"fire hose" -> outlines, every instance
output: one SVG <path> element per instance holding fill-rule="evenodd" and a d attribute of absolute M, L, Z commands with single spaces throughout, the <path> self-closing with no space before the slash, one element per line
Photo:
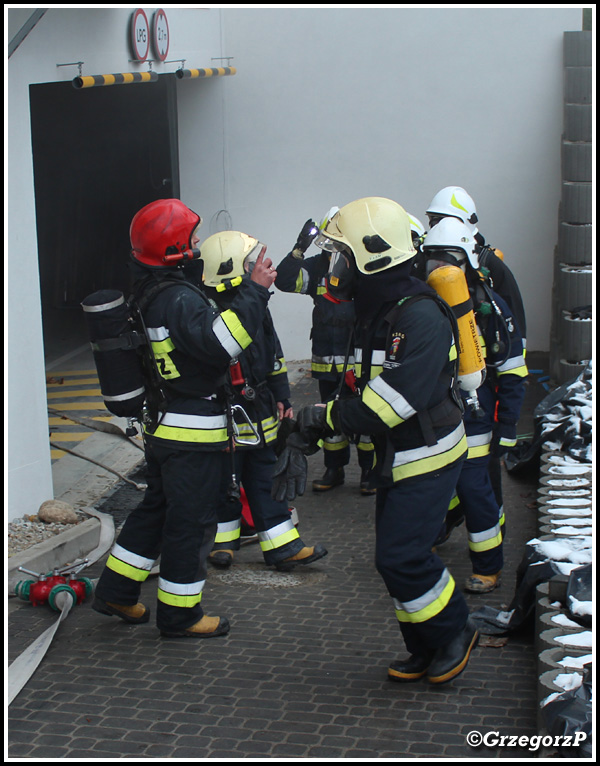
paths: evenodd
<path fill-rule="evenodd" d="M 76 577 L 81 571 L 98 561 L 111 547 L 115 536 L 114 522 L 112 516 L 98 512 L 93 508 L 83 508 L 84 512 L 99 519 L 100 523 L 100 537 L 97 547 L 84 559 L 47 574 L 39 574 L 19 566 L 19 570 L 38 577 L 37 581 L 28 580 L 17 583 L 15 590 L 16 595 L 35 606 L 47 603 L 60 614 L 56 622 L 43 632 L 8 668 L 8 704 L 10 705 L 32 676 L 45 655 L 60 625 L 66 618 L 75 605 L 83 602 L 93 591 L 94 584 L 92 580 Z"/>

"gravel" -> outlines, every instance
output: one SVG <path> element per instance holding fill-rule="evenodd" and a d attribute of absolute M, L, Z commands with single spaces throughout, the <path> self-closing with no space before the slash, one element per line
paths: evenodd
<path fill-rule="evenodd" d="M 14 555 L 67 530 L 72 528 L 75 524 L 49 523 L 43 522 L 36 516 L 26 516 L 12 521 L 8 524 L 8 557 Z M 77 511 L 75 511 L 80 523 L 90 518 L 87 514 Z"/>

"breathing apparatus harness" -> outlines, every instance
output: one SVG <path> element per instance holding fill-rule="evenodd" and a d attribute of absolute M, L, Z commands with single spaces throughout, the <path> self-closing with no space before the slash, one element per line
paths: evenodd
<path fill-rule="evenodd" d="M 253 402 L 257 394 L 267 382 L 252 384 L 244 373 L 239 358 L 235 357 L 231 361 L 223 383 L 224 402 L 226 410 L 228 442 L 228 450 L 230 454 L 231 468 L 231 477 L 227 492 L 227 496 L 230 501 L 239 501 L 241 497 L 241 489 L 237 479 L 234 453 L 237 446 L 258 446 L 264 439 L 260 422 L 257 430 L 247 412 L 240 404 L 234 403 L 237 391 L 247 402 Z M 238 287 L 243 281 L 241 275 L 233 278 L 224 279 L 219 285 L 214 288 L 219 294 Z M 246 438 L 240 434 L 239 425 L 236 415 L 251 430 L 251 438 Z M 214 299 L 203 292 L 204 296 L 216 311 L 223 310 Z"/>
<path fill-rule="evenodd" d="M 510 358 L 512 342 L 509 328 L 502 312 L 495 300 L 492 292 L 493 284 L 487 268 L 483 267 L 477 272 L 478 282 L 474 289 L 474 306 L 475 312 L 482 320 L 486 329 L 489 329 L 489 322 L 493 322 L 492 329 L 494 340 L 490 348 L 492 354 L 503 354 L 501 361 L 491 362 L 486 359 L 486 366 L 495 369 L 503 365 Z M 501 338 L 503 334 L 506 341 Z"/>

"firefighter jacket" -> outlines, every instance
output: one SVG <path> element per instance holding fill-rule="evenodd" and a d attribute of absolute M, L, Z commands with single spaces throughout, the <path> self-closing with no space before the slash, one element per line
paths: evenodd
<path fill-rule="evenodd" d="M 329 267 L 329 255 L 325 250 L 318 255 L 304 259 L 295 258 L 290 252 L 277 267 L 276 287 L 284 292 L 303 294 L 312 297 L 314 303 L 311 334 L 312 346 L 311 368 L 312 376 L 317 379 L 336 380 L 342 372 L 354 321 L 354 310 L 352 302 L 334 303 L 326 297 L 326 277 Z M 348 369 L 352 367 L 353 359 L 350 357 Z"/>
<path fill-rule="evenodd" d="M 484 244 L 480 244 L 477 249 L 479 266 L 483 270 L 489 284 L 493 291 L 505 301 L 517 323 L 522 342 L 525 350 L 526 326 L 525 309 L 520 291 L 516 280 L 511 270 L 495 252 L 494 249 Z"/>
<path fill-rule="evenodd" d="M 160 412 L 156 429 L 145 434 L 148 439 L 176 449 L 215 451 L 225 449 L 228 442 L 228 433 L 224 402 L 223 387 L 230 363 L 249 347 L 261 329 L 270 295 L 267 289 L 249 280 L 245 280 L 230 307 L 220 313 L 210 305 L 208 298 L 178 270 L 172 270 L 166 279 L 173 284 L 157 293 L 142 311 L 156 365 L 164 385 L 166 401 Z M 162 277 L 146 277 L 151 284 Z"/>
<path fill-rule="evenodd" d="M 469 458 L 482 456 L 489 453 L 493 432 L 497 434 L 505 446 L 511 447 L 516 445 L 516 427 L 519 419 L 525 391 L 523 381 L 528 372 L 524 357 L 524 349 L 519 327 L 507 303 L 490 288 L 480 283 L 470 288 L 482 351 L 486 362 L 486 375 L 483 383 L 477 390 L 477 396 L 485 417 L 476 418 L 466 407 L 465 422 L 469 445 Z"/>
<path fill-rule="evenodd" d="M 358 385 L 361 397 L 341 400 L 327 404 L 327 421 L 330 428 L 347 433 L 371 434 L 375 447 L 376 457 L 374 472 L 378 486 L 389 486 L 405 479 L 440 470 L 464 456 L 467 448 L 461 408 L 453 386 L 456 369 L 456 347 L 448 308 L 423 284 L 420 292 L 429 294 L 384 303 L 376 315 L 365 324 L 358 322 L 355 331 L 359 346 L 356 350 Z"/>
<path fill-rule="evenodd" d="M 276 402 L 289 402 L 290 390 L 286 364 L 279 339 L 276 333 L 270 311 L 266 309 L 262 323 L 257 330 L 252 344 L 231 360 L 226 389 L 232 403 L 242 406 L 260 437 L 260 442 L 254 445 L 237 443 L 235 448 L 260 447 L 275 443 L 279 426 L 279 418 Z M 220 311 L 227 311 L 236 303 L 238 287 L 222 292 L 206 286 L 204 290 L 210 301 Z M 253 429 L 242 419 L 236 417 L 237 431 L 241 440 L 252 440 Z"/>

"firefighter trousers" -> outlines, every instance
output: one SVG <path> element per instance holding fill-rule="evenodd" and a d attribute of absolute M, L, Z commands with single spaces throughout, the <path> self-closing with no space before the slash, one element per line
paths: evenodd
<path fill-rule="evenodd" d="M 323 439 L 323 451 L 325 468 L 339 469 L 344 467 L 350 463 L 351 453 L 350 442 L 347 436 L 342 434 Z M 369 436 L 361 436 L 356 445 L 358 465 L 363 470 L 369 470 L 373 467 L 374 446 Z M 318 382 L 321 401 L 324 403 L 334 398 L 339 387 L 339 379 L 335 381 L 320 378 Z M 345 392 L 349 393 L 349 389 L 343 385 L 341 395 L 345 396 Z"/>
<path fill-rule="evenodd" d="M 278 501 L 271 498 L 272 477 L 276 459 L 275 451 L 269 445 L 258 448 L 237 449 L 234 453 L 236 480 L 244 489 L 266 565 L 272 565 L 299 552 L 305 546 L 292 521 L 287 501 Z M 242 509 L 241 500 L 229 498 L 226 491 L 222 491 L 218 515 L 218 527 L 213 550 L 239 550 Z M 228 481 L 231 481 L 231 467 L 228 473 Z"/>
<path fill-rule="evenodd" d="M 204 614 L 201 602 L 206 575 L 206 561 L 213 544 L 217 526 L 217 511 L 227 457 L 226 453 L 172 449 L 146 440 L 147 489 L 140 505 L 130 513 L 108 559 L 96 588 L 96 595 L 105 601 L 122 605 L 137 604 L 141 588 L 156 560 L 160 555 L 156 620 L 158 628 L 165 631 L 181 631 L 195 624 Z"/>
<path fill-rule="evenodd" d="M 477 457 L 469 458 L 464 462 L 456 489 L 465 518 L 469 542 L 469 551 L 473 573 L 485 575 L 497 574 L 503 568 L 503 535 L 500 522 L 501 513 L 488 470 L 489 454 Z"/>
<path fill-rule="evenodd" d="M 441 470 L 401 480 L 389 488 L 378 489 L 376 500 L 376 566 L 393 600 L 400 628 L 409 654 L 420 654 L 425 650 L 434 650 L 447 643 L 464 628 L 469 612 L 465 598 L 439 556 L 432 550 L 435 540 L 443 521 L 464 461 L 462 459 Z"/>

